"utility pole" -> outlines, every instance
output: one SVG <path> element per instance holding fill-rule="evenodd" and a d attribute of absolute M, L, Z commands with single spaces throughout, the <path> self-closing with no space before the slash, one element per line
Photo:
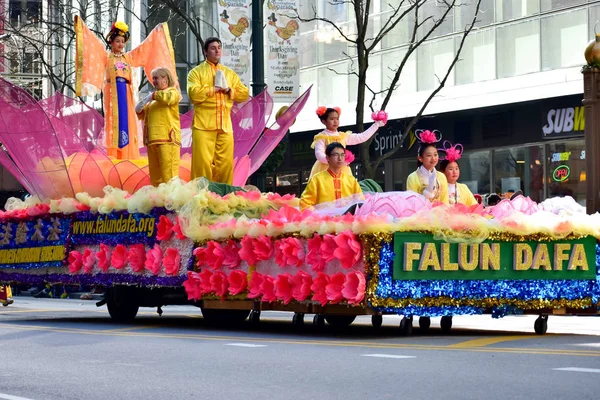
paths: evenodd
<path fill-rule="evenodd" d="M 263 26 L 263 12 L 262 8 L 263 2 L 262 0 L 253 0 L 252 3 L 252 90 L 252 95 L 256 96 L 262 92 L 265 86 L 264 79 L 264 49 Z"/>

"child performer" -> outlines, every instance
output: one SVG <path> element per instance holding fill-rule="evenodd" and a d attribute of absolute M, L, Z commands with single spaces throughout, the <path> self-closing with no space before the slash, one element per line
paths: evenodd
<path fill-rule="evenodd" d="M 107 155 L 120 159 L 139 159 L 139 145 L 138 138 L 137 120 L 134 110 L 134 89 L 133 72 L 134 67 L 143 66 L 148 77 L 153 69 L 160 66 L 167 66 L 174 75 L 175 66 L 171 41 L 167 24 L 159 24 L 138 47 L 129 52 L 124 51 L 125 45 L 130 37 L 129 27 L 123 21 L 118 21 L 113 24 L 104 41 L 99 39 L 83 22 L 77 15 L 74 22 L 76 35 L 76 96 L 92 96 L 102 91 L 105 123 L 105 140 Z M 107 44 L 110 51 L 104 50 Z"/>
<path fill-rule="evenodd" d="M 437 131 L 432 131 L 427 130 L 423 131 L 416 131 L 415 135 L 420 142 L 418 153 L 418 169 L 407 177 L 407 189 L 423 195 L 433 203 L 437 201 L 448 204 L 448 184 L 445 175 L 435 169 L 438 162 L 438 153 L 435 144 L 441 140 L 441 134 Z"/>
<path fill-rule="evenodd" d="M 449 204 L 452 205 L 459 203 L 470 206 L 478 203 L 469 189 L 466 185 L 457 182 L 460 176 L 460 169 L 457 161 L 461 158 L 463 151 L 463 146 L 459 144 L 452 146 L 450 142 L 444 141 L 442 149 L 438 149 L 441 153 L 445 153 L 445 155 L 440 163 L 440 170 L 446 177 L 448 184 L 448 192 Z"/>
<path fill-rule="evenodd" d="M 153 186 L 157 186 L 161 183 L 167 183 L 174 177 L 179 175 L 180 151 L 181 142 L 179 104 L 182 98 L 180 91 L 174 87 L 175 82 L 168 68 L 160 67 L 152 71 L 152 81 L 156 91 L 148 95 L 137 104 L 135 110 L 139 118 L 144 120 L 144 143 L 148 148 L 148 158 L 150 177 Z"/>
<path fill-rule="evenodd" d="M 311 147 L 315 149 L 315 155 L 317 159 L 311 171 L 310 178 L 312 178 L 316 173 L 327 170 L 328 166 L 325 150 L 328 145 L 334 142 L 340 143 L 345 147 L 350 145 L 354 145 L 362 143 L 366 141 L 375 134 L 378 128 L 385 125 L 385 120 L 376 120 L 365 132 L 358 134 L 354 134 L 351 132 L 338 132 L 339 122 L 339 118 L 341 111 L 339 107 L 329 108 L 322 106 L 315 111 L 317 115 L 325 127 L 325 130 L 315 136 Z M 343 171 L 351 174 L 350 170 L 347 166 Z"/>

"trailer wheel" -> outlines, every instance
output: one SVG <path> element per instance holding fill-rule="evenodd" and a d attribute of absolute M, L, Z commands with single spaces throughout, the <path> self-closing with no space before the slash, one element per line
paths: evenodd
<path fill-rule="evenodd" d="M 201 307 L 203 317 L 208 323 L 221 324 L 235 324 L 244 322 L 248 316 L 249 312 L 248 310 L 241 310 L 219 309 L 210 309 Z"/>
<path fill-rule="evenodd" d="M 139 307 L 135 294 L 135 288 L 124 286 L 115 286 L 107 289 L 106 294 L 106 302 L 109 314 L 114 321 L 122 323 L 129 323 L 136 317 Z"/>
<path fill-rule="evenodd" d="M 304 319 L 305 315 L 304 313 L 296 312 L 293 314 L 292 324 L 298 327 L 300 327 L 304 325 Z"/>
<path fill-rule="evenodd" d="M 400 323 L 399 327 L 401 335 L 405 336 L 409 336 L 412 335 L 413 325 L 413 321 L 412 317 L 408 318 L 409 317 L 403 317 Z"/>
<path fill-rule="evenodd" d="M 325 315 L 324 317 L 327 322 L 328 323 L 333 326 L 336 327 L 342 328 L 347 327 L 352 324 L 352 323 L 356 318 L 356 316 L 352 315 Z"/>
<path fill-rule="evenodd" d="M 260 322 L 260 311 L 254 310 L 253 309 L 250 313 L 249 318 L 249 322 L 253 325 L 258 325 Z"/>
<path fill-rule="evenodd" d="M 440 326 L 443 333 L 449 333 L 452 327 L 452 316 L 442 316 L 440 323 Z"/>
<path fill-rule="evenodd" d="M 313 318 L 313 325 L 319 328 L 320 328 L 324 327 L 325 323 L 325 319 L 324 315 L 320 314 L 316 314 Z"/>
<path fill-rule="evenodd" d="M 535 333 L 539 335 L 543 335 L 546 333 L 547 329 L 547 324 L 548 316 L 541 315 L 535 320 L 534 327 Z"/>
<path fill-rule="evenodd" d="M 431 321 L 430 317 L 420 317 L 419 320 L 419 328 L 423 331 L 425 331 L 429 329 L 431 324 Z"/>
<path fill-rule="evenodd" d="M 383 316 L 381 315 L 372 315 L 371 319 L 372 325 L 375 329 L 377 329 L 381 328 L 383 320 Z"/>

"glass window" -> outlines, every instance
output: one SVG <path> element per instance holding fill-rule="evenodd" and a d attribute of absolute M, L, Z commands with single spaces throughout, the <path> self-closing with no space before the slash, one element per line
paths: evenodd
<path fill-rule="evenodd" d="M 372 91 L 377 92 L 381 91 L 382 78 L 382 69 L 381 56 L 379 55 L 369 56 L 369 65 L 366 77 L 366 82 L 368 86 Z M 367 103 L 371 100 L 372 96 L 371 90 L 367 89 L 365 94 Z"/>
<path fill-rule="evenodd" d="M 411 37 L 414 26 L 414 12 L 410 12 L 403 17 L 397 24 L 382 40 L 382 48 L 389 48 L 406 44 L 408 43 Z M 382 21 L 387 21 L 392 16 L 393 12 L 392 11 L 382 14 Z M 395 18 L 397 20 L 401 14 L 406 8 L 403 8 Z"/>
<path fill-rule="evenodd" d="M 418 54 L 417 58 L 418 62 L 418 91 L 433 90 L 438 86 L 439 82 L 445 75 L 455 56 L 454 47 L 454 39 L 450 38 L 434 42 L 424 43 L 417 49 Z M 454 76 L 451 71 L 445 86 L 450 86 L 454 85 Z"/>
<path fill-rule="evenodd" d="M 555 142 L 548 145 L 547 162 L 547 166 L 548 197 L 565 196 L 571 196 L 580 204 L 586 206 L 586 174 L 585 143 L 584 139 L 566 141 L 561 143 Z"/>
<path fill-rule="evenodd" d="M 430 32 L 435 24 L 435 21 L 441 20 L 448 7 L 455 7 L 449 3 L 433 0 L 428 0 L 419 10 L 419 23 L 423 23 L 418 30 L 418 37 L 422 38 Z M 454 10 L 450 10 L 442 22 L 434 31 L 429 38 L 449 34 L 454 32 Z"/>
<path fill-rule="evenodd" d="M 595 37 L 595 33 L 594 28 L 600 34 L 600 22 L 596 27 L 596 23 L 600 20 L 600 6 L 589 6 L 588 34 L 587 40 L 588 42 Z"/>
<path fill-rule="evenodd" d="M 349 20 L 348 9 L 347 4 L 351 4 L 349 2 L 342 0 L 334 0 L 330 1 L 318 1 L 318 12 L 319 17 L 327 18 L 329 20 L 335 23 L 340 22 L 345 22 Z M 319 26 L 321 27 L 326 22 L 319 21 Z"/>
<path fill-rule="evenodd" d="M 347 64 L 338 64 L 323 68 L 318 69 L 318 92 L 319 104 L 327 106 L 332 105 L 336 105 L 347 102 L 348 96 L 348 86 Z M 338 72 L 336 73 L 330 70 L 330 68 Z"/>
<path fill-rule="evenodd" d="M 542 12 L 561 9 L 582 4 L 586 3 L 586 0 L 541 0 L 541 10 Z"/>
<path fill-rule="evenodd" d="M 581 64 L 582 54 L 581 49 L 584 48 L 588 41 L 586 17 L 586 10 L 578 10 L 548 17 L 541 20 L 542 38 L 542 66 L 543 70 L 547 70 Z"/>
<path fill-rule="evenodd" d="M 301 18 L 306 19 L 310 19 L 315 17 L 314 11 L 316 4 L 316 0 L 306 0 L 299 2 L 298 13 Z M 302 33 L 315 30 L 317 25 L 317 21 L 312 21 L 310 22 L 300 22 L 300 32 Z"/>
<path fill-rule="evenodd" d="M 403 94 L 416 92 L 417 89 L 416 52 L 413 52 L 406 62 L 401 72 L 399 81 L 392 95 L 394 97 Z M 406 49 L 399 49 L 382 55 L 382 89 L 386 89 L 390 87 L 392 80 L 406 53 Z"/>
<path fill-rule="evenodd" d="M 459 182 L 467 185 L 473 194 L 486 194 L 490 192 L 490 151 L 480 151 L 476 152 L 464 153 L 459 162 L 460 173 Z"/>
<path fill-rule="evenodd" d="M 460 4 L 457 6 L 456 13 L 456 30 L 461 31 L 468 25 L 471 23 L 477 6 L 477 0 L 460 0 Z M 489 25 L 494 22 L 494 0 L 481 0 L 478 14 L 475 26 L 478 27 Z"/>
<path fill-rule="evenodd" d="M 500 22 L 524 17 L 535 14 L 539 12 L 539 0 L 496 0 L 496 20 Z"/>
<path fill-rule="evenodd" d="M 497 29 L 497 64 L 498 78 L 502 78 L 534 72 L 540 71 L 540 48 L 539 19 L 527 22 L 506 26 Z"/>
<path fill-rule="evenodd" d="M 319 103 L 317 94 L 319 93 L 317 79 L 317 69 L 312 69 L 310 70 L 300 70 L 300 84 L 302 92 L 308 89 L 312 84 L 311 96 L 309 96 L 305 107 L 310 110 L 315 110 L 318 106 Z"/>
<path fill-rule="evenodd" d="M 313 66 L 317 64 L 316 55 L 317 44 L 315 41 L 315 32 L 309 32 L 311 33 L 301 34 L 300 37 L 300 59 L 301 67 L 308 67 Z"/>
<path fill-rule="evenodd" d="M 460 59 L 456 65 L 456 84 L 464 84 L 494 79 L 496 75 L 495 44 L 495 30 L 489 30 L 473 32 L 466 38 L 460 55 Z M 457 50 L 460 43 L 461 37 L 455 38 Z"/>
<path fill-rule="evenodd" d="M 533 200 L 537 202 L 541 201 L 543 197 L 543 183 L 542 146 L 528 146 L 530 147 L 515 148 L 498 150 L 494 151 L 493 159 L 494 169 L 494 179 L 495 185 L 492 191 L 499 194 L 508 194 L 521 190 L 525 196 L 529 196 Z"/>

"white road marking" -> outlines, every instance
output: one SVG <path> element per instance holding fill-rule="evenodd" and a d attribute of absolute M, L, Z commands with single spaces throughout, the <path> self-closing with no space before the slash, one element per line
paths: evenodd
<path fill-rule="evenodd" d="M 241 343 L 227 343 L 226 346 L 246 347 L 252 348 L 263 347 L 267 347 L 267 345 L 259 344 Z"/>
<path fill-rule="evenodd" d="M 16 396 L 11 395 L 2 393 L 0 393 L 0 399 L 11 400 L 32 400 L 32 399 Z"/>
<path fill-rule="evenodd" d="M 416 356 L 395 355 L 392 354 L 364 354 L 361 356 L 367 357 L 386 358 L 401 359 L 416 358 Z"/>
<path fill-rule="evenodd" d="M 600 343 L 585 343 L 583 344 L 574 344 L 574 346 L 578 346 L 593 347 L 600 347 Z"/>
<path fill-rule="evenodd" d="M 600 369 L 585 368 L 571 367 L 568 367 L 564 368 L 554 368 L 553 370 L 559 371 L 578 372 L 579 372 L 600 373 Z"/>

